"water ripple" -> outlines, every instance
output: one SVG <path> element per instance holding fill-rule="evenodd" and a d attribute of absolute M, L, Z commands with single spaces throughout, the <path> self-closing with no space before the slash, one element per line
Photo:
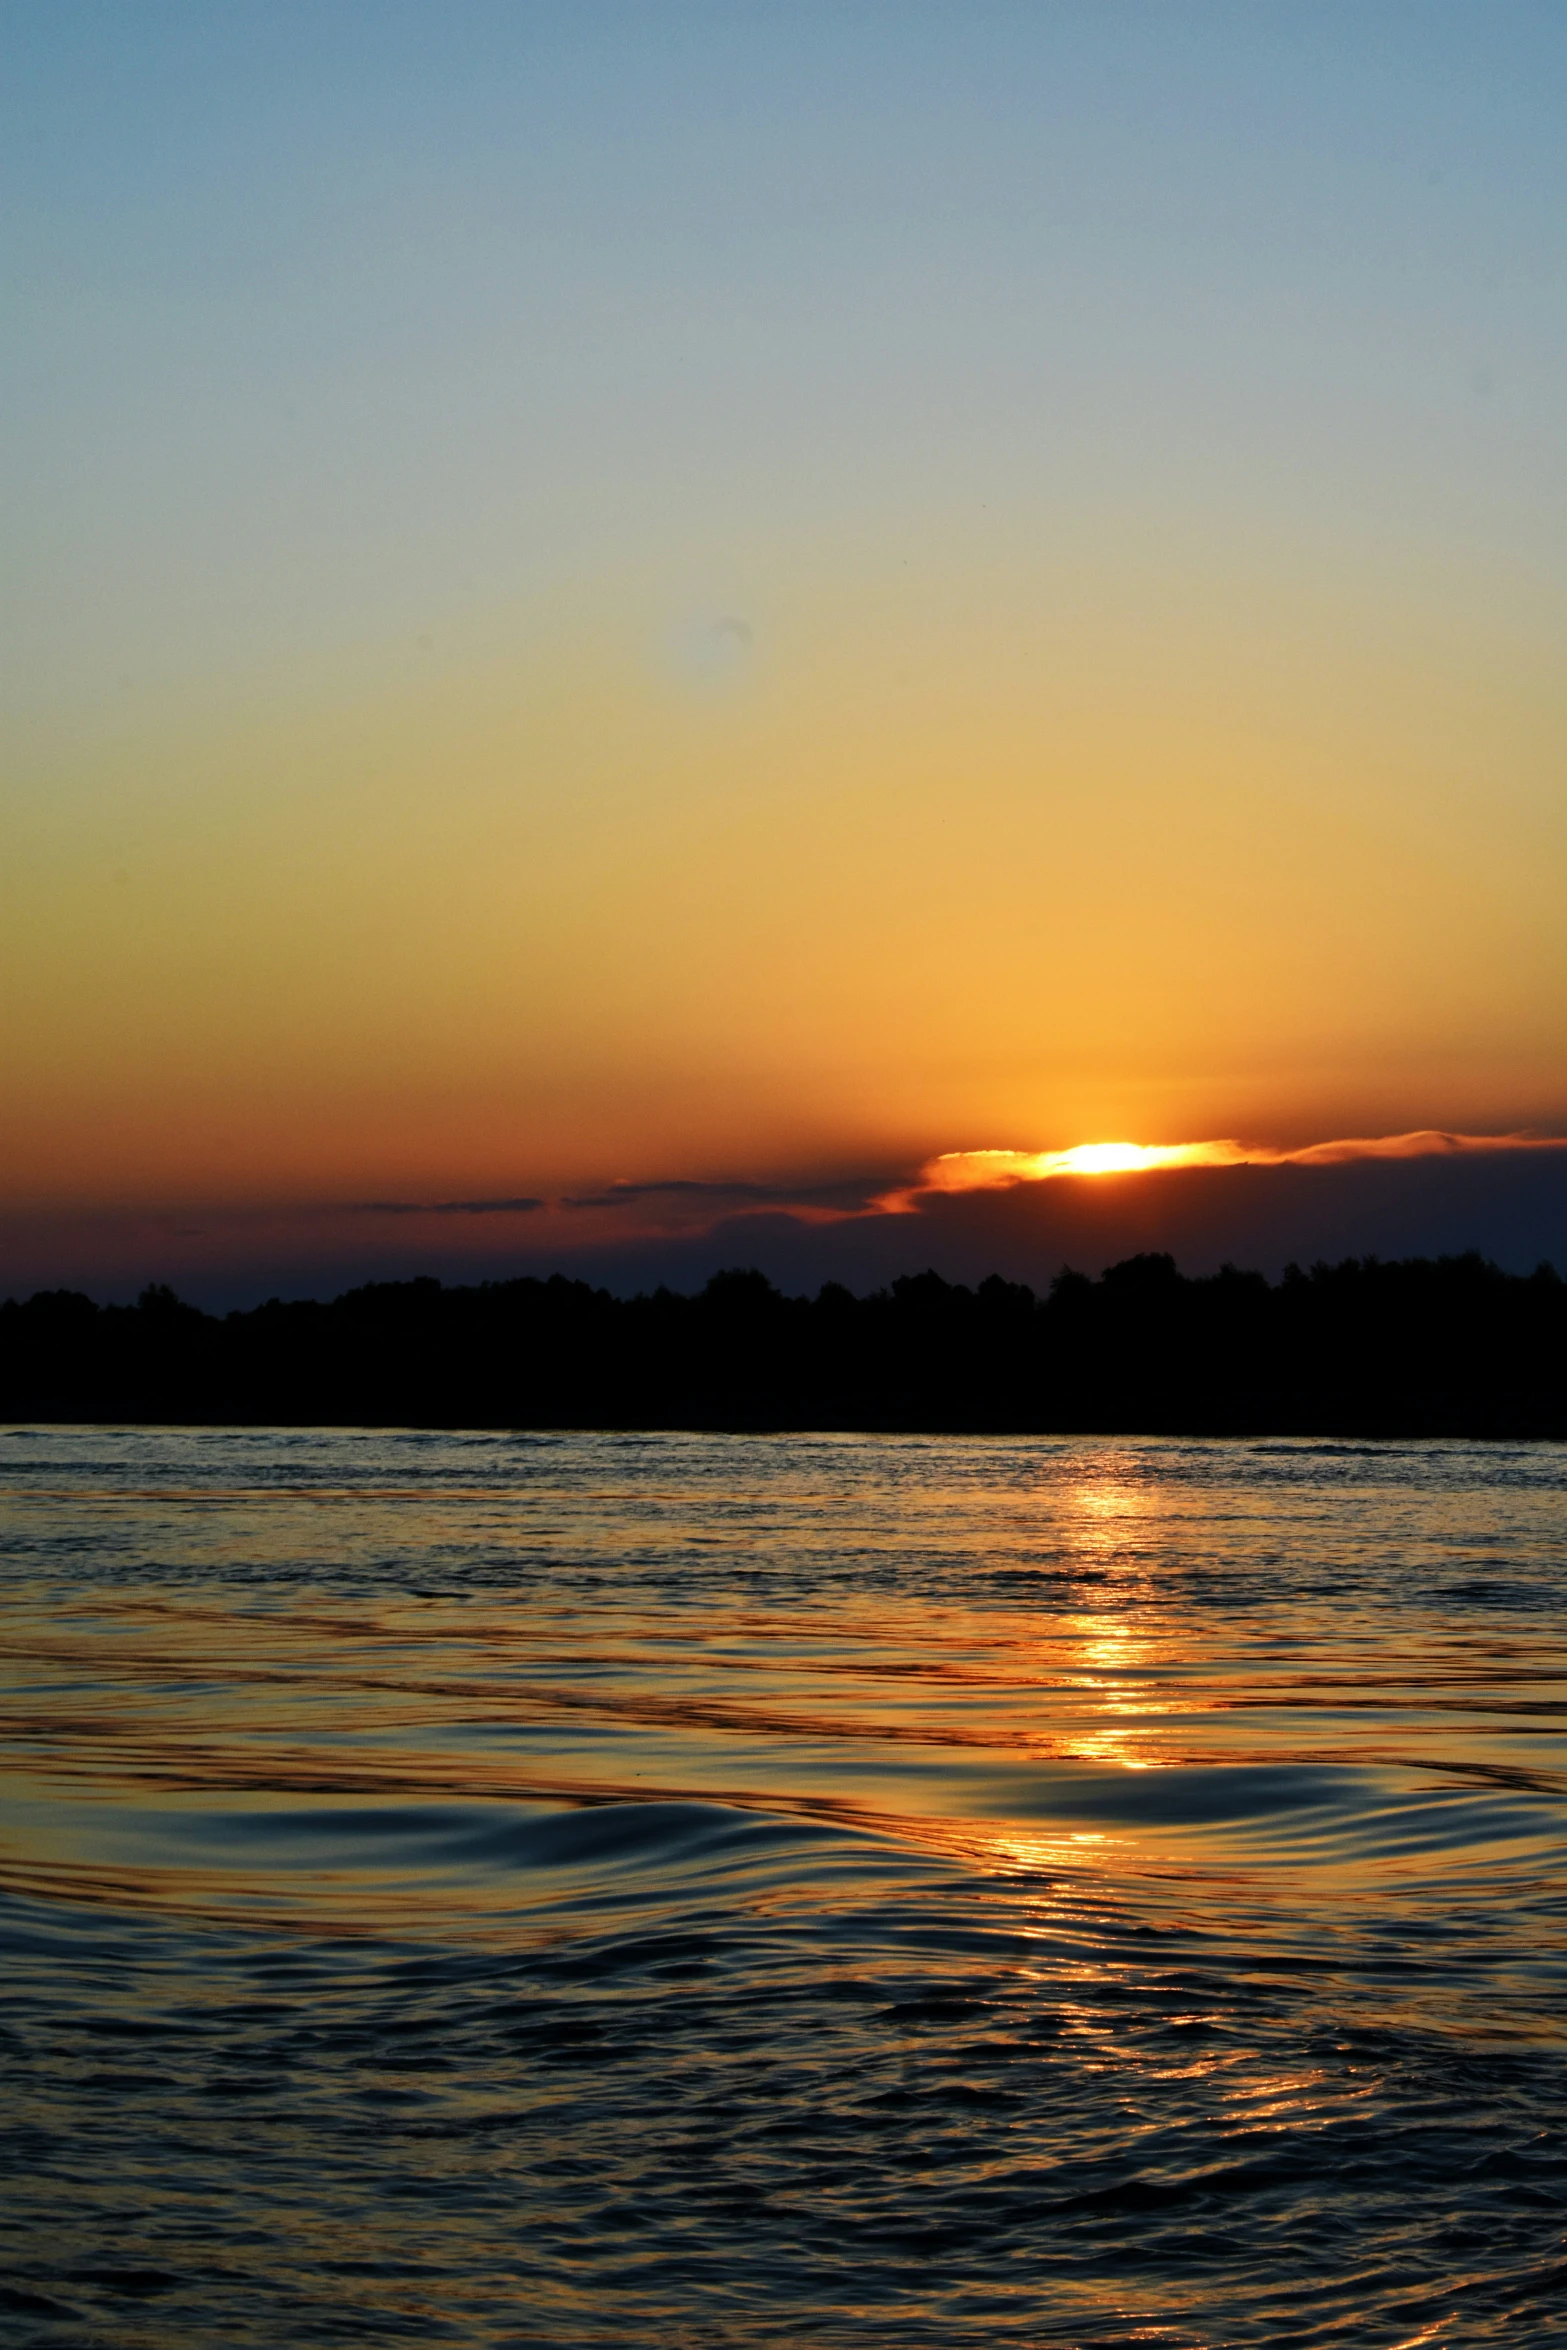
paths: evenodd
<path fill-rule="evenodd" d="M 0 1809 L 1 2052 L 8 2080 L 0 2219 L 0 2337 L 95 2350 L 370 2343 L 971 2346 L 1534 2345 L 1558 2339 L 1564 2202 L 1565 1456 L 1552 1448 L 54 1430 L 0 1432 L 5 1793 Z"/>

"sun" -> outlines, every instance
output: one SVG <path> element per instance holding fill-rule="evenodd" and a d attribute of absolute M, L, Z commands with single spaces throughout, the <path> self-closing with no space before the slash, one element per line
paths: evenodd
<path fill-rule="evenodd" d="M 1186 1143 L 1142 1145 L 1123 1141 L 1092 1142 L 1050 1151 L 1027 1151 L 1014 1148 L 987 1148 L 948 1152 L 926 1162 L 915 1181 L 878 1197 L 872 1204 L 878 1212 L 898 1214 L 916 1212 L 919 1201 L 929 1193 L 953 1194 L 982 1189 L 1006 1189 L 1060 1177 L 1106 1177 L 1190 1167 L 1236 1167 L 1258 1160 L 1275 1162 L 1284 1154 L 1252 1151 L 1232 1139 Z"/>
<path fill-rule="evenodd" d="M 1098 1175 L 1140 1171 L 1163 1162 L 1167 1154 L 1158 1148 L 1122 1142 L 1104 1142 L 1078 1145 L 1054 1155 L 1055 1163 L 1052 1172 L 1083 1175 Z"/>

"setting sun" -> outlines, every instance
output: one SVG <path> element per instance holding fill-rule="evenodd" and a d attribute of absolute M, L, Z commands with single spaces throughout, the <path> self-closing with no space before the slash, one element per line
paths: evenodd
<path fill-rule="evenodd" d="M 1139 1171 L 1168 1163 L 1173 1153 L 1158 1148 L 1117 1142 L 1078 1145 L 1056 1155 L 1056 1172 L 1086 1175 L 1097 1175 Z"/>
<path fill-rule="evenodd" d="M 1238 1165 L 1257 1155 L 1232 1140 L 1145 1146 L 1123 1141 L 1086 1143 L 1050 1151 L 988 1149 L 947 1152 L 926 1163 L 915 1184 L 885 1196 L 875 1204 L 885 1211 L 909 1212 L 922 1194 L 1001 1188 L 1066 1176 L 1093 1177 L 1185 1167 Z M 1275 1160 L 1281 1153 L 1262 1154 Z"/>

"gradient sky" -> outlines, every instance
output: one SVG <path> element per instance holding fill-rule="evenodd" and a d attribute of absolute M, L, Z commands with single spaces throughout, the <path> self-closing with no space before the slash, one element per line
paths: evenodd
<path fill-rule="evenodd" d="M 344 1214 L 355 1201 L 520 1196 L 671 1177 L 801 1185 L 917 1166 L 939 1152 L 1229 1136 L 1275 1148 L 1414 1128 L 1567 1131 L 1567 464 L 1567 11 L 1505 0 L 1338 5 L 681 5 L 12 2 L 0 27 L 4 778 L 0 817 L 0 1047 L 4 1204 L 17 1231 L 93 1216 Z"/>

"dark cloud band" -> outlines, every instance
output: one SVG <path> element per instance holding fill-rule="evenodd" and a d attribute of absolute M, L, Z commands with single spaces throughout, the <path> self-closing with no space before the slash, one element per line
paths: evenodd
<path fill-rule="evenodd" d="M 422 1202 L 381 1200 L 354 1203 L 350 1213 L 396 1216 L 482 1216 L 527 1213 L 543 1209 L 549 1204 L 542 1197 L 521 1196 L 507 1198 Z"/>

